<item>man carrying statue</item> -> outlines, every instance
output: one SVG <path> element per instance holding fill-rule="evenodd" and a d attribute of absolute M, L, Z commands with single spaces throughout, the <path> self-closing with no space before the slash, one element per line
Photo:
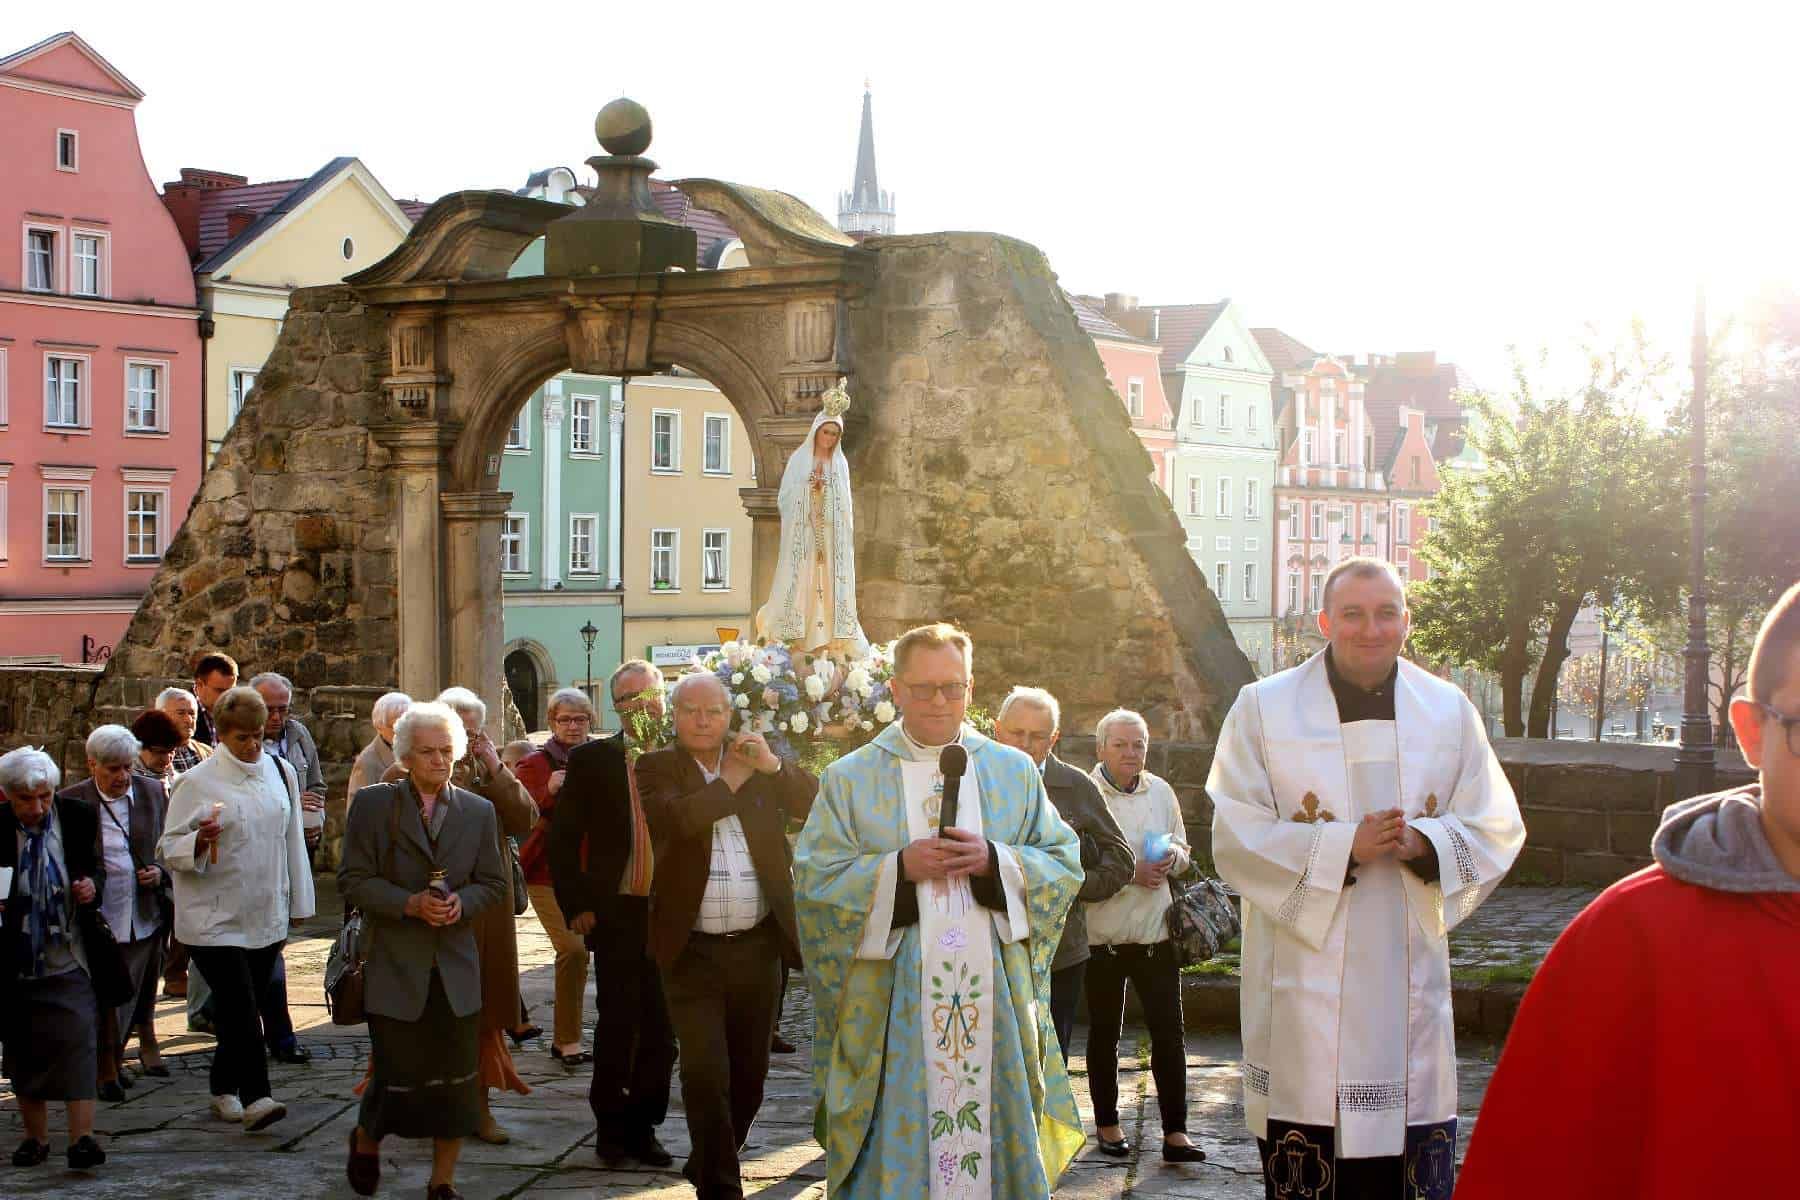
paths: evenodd
<path fill-rule="evenodd" d="M 963 723 L 972 683 L 972 645 L 967 633 L 942 623 L 910 630 L 895 643 L 893 691 L 902 715 L 869 744 L 829 765 L 794 857 L 800 939 L 817 1016 L 813 1066 L 818 1103 L 814 1133 L 826 1150 L 828 1191 L 842 1198 L 1046 1198 L 1085 1139 L 1050 1017 L 1050 971 L 1068 910 L 1083 883 L 1079 840 L 1049 801 L 1038 768 L 1026 754 L 982 736 Z"/>

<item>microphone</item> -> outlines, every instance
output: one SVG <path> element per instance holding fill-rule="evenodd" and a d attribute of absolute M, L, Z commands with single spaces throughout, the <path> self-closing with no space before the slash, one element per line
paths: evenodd
<path fill-rule="evenodd" d="M 955 824 L 957 819 L 958 799 L 961 780 L 966 770 L 968 757 L 964 747 L 953 743 L 940 750 L 939 769 L 944 778 L 944 789 L 938 836 L 943 837 L 946 829 Z"/>

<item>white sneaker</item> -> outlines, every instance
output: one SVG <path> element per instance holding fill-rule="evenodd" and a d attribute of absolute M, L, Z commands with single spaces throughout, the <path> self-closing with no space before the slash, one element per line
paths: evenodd
<path fill-rule="evenodd" d="M 236 1095 L 213 1095 L 211 1102 L 211 1112 L 220 1120 L 238 1122 L 243 1120 L 245 1110 Z"/>
<path fill-rule="evenodd" d="M 287 1116 L 286 1106 L 271 1097 L 263 1097 L 242 1109 L 242 1119 L 246 1132 L 256 1132 Z"/>

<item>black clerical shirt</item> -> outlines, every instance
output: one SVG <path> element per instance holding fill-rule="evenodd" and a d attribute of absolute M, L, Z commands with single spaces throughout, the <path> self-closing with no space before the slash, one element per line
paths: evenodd
<path fill-rule="evenodd" d="M 1341 724 L 1370 720 L 1392 721 L 1396 720 L 1394 695 L 1398 672 L 1397 660 L 1385 679 L 1369 690 L 1344 679 L 1336 667 L 1331 649 L 1327 647 L 1325 654 L 1326 668 Z M 1433 882 L 1439 879 L 1439 868 L 1435 847 L 1427 838 L 1425 855 L 1403 863 L 1424 881 Z M 1354 870 L 1357 864 L 1353 862 L 1347 871 L 1346 885 L 1355 883 Z"/>

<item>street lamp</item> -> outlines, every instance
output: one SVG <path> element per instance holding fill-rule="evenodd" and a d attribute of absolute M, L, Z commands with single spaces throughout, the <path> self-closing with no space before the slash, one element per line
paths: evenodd
<path fill-rule="evenodd" d="M 1715 753 L 1708 706 L 1709 653 L 1706 641 L 1705 530 L 1706 471 L 1705 456 L 1705 431 L 1708 355 L 1703 289 L 1697 296 L 1692 355 L 1694 386 L 1692 420 L 1690 574 L 1687 641 L 1684 652 L 1686 672 L 1680 742 L 1675 757 L 1676 795 L 1679 800 L 1712 791 Z"/>
<path fill-rule="evenodd" d="M 595 693 L 593 687 L 592 662 L 592 656 L 595 639 L 599 631 L 589 619 L 584 624 L 579 631 L 584 643 L 586 654 L 586 688 L 591 703 L 595 700 Z"/>

